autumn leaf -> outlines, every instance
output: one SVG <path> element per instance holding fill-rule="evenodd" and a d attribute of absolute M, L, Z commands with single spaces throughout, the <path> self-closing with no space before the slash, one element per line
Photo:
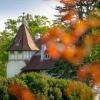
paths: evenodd
<path fill-rule="evenodd" d="M 27 88 L 22 86 L 15 82 L 13 83 L 12 83 L 8 86 L 8 90 L 10 94 L 14 95 L 18 100 L 38 100 L 36 98 L 31 91 Z"/>

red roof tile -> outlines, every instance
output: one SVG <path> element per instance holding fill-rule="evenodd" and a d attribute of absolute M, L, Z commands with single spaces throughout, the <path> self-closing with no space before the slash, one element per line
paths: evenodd
<path fill-rule="evenodd" d="M 27 27 L 23 24 L 22 24 L 19 29 L 19 30 L 16 35 L 12 44 L 13 45 L 11 45 L 9 50 L 12 51 L 20 51 L 18 50 L 23 51 L 32 51 L 33 50 L 38 51 L 39 49 L 36 45 L 34 41 L 33 41 L 31 36 L 27 29 Z"/>
<path fill-rule="evenodd" d="M 42 46 L 43 42 L 41 38 L 38 39 L 37 40 L 36 38 L 35 43 L 40 50 L 41 48 L 41 44 Z"/>
<path fill-rule="evenodd" d="M 52 69 L 54 67 L 55 61 L 51 59 L 42 61 L 41 63 L 40 58 L 40 56 L 33 56 L 30 61 L 27 65 L 27 66 L 22 69 L 24 71 L 34 71 L 47 70 Z"/>

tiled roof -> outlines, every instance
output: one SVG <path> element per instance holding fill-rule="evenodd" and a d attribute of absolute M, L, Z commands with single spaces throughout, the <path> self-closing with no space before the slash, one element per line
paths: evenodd
<path fill-rule="evenodd" d="M 41 44 L 42 46 L 43 42 L 41 38 L 38 39 L 37 40 L 36 38 L 35 43 L 40 50 L 41 48 Z"/>
<path fill-rule="evenodd" d="M 29 32 L 28 31 L 27 27 L 23 24 L 22 24 L 19 29 L 14 39 L 12 44 L 9 49 L 11 51 L 20 51 L 18 50 L 23 51 L 38 51 L 39 49 L 36 45 L 34 41 L 33 41 L 31 36 Z"/>
<path fill-rule="evenodd" d="M 27 65 L 27 66 L 22 69 L 24 71 L 34 71 L 47 70 L 52 69 L 54 67 L 55 61 L 51 59 L 42 61 L 40 61 L 40 56 L 33 56 L 30 61 Z"/>

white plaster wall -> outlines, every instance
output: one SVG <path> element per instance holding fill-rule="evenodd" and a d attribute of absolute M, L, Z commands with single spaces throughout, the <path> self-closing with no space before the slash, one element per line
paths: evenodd
<path fill-rule="evenodd" d="M 30 60 L 31 58 L 35 53 L 34 51 L 23 51 L 21 52 L 15 51 L 12 53 L 13 52 L 9 52 L 9 58 L 7 66 L 7 76 L 8 78 L 13 77 L 18 74 L 20 73 L 22 68 L 25 67 L 26 64 L 25 64 L 24 60 Z"/>
<path fill-rule="evenodd" d="M 28 59 L 28 60 L 36 53 L 32 51 L 23 51 L 23 54 L 22 52 L 23 59 Z"/>
<path fill-rule="evenodd" d="M 20 53 L 18 51 L 14 51 L 14 53 L 9 53 L 9 60 L 30 60 L 30 59 L 35 53 L 36 52 L 30 51 L 24 51 Z"/>
<path fill-rule="evenodd" d="M 24 61 L 9 61 L 7 65 L 7 78 L 9 78 L 13 77 L 18 74 L 20 73 L 22 68 L 26 66 L 24 65 L 26 65 Z"/>

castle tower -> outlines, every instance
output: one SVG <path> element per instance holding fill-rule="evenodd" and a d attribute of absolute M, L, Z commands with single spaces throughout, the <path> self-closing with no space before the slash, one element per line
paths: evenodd
<path fill-rule="evenodd" d="M 39 48 L 37 47 L 30 34 L 28 31 L 28 30 L 25 24 L 23 22 L 19 29 L 12 43 L 12 44 L 9 49 L 9 57 L 7 67 L 7 77 L 12 77 L 20 73 L 22 68 L 26 66 L 26 61 L 29 61 L 34 54 L 38 51 L 39 51 Z"/>

